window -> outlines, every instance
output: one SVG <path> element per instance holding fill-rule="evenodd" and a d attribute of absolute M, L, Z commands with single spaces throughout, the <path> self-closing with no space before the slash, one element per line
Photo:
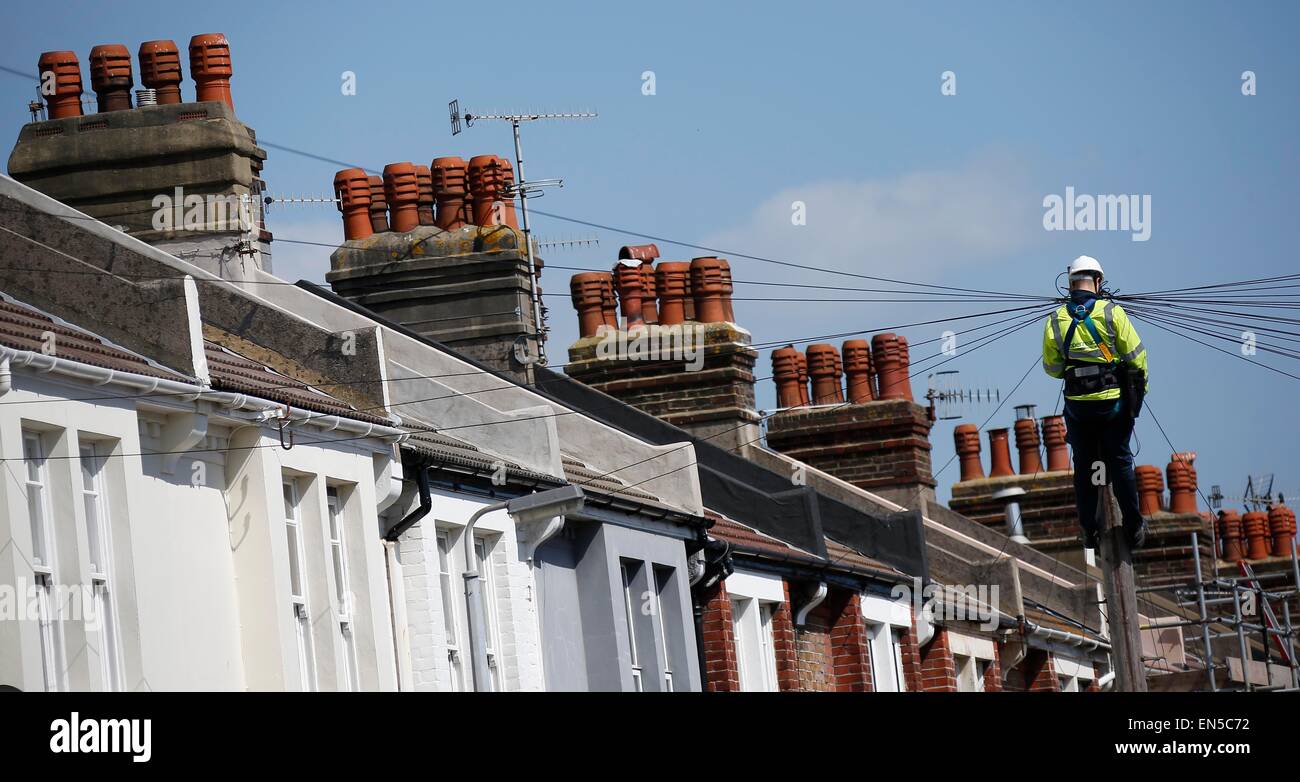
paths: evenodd
<path fill-rule="evenodd" d="M 669 629 L 670 621 L 675 624 L 678 616 L 677 605 L 674 600 L 676 594 L 673 589 L 674 568 L 654 567 L 655 582 L 656 616 L 659 622 L 659 636 L 662 650 L 661 665 L 664 691 L 669 692 L 675 691 L 673 675 L 674 667 L 673 661 L 677 647 Z M 669 595 L 665 603 L 665 593 Z"/>
<path fill-rule="evenodd" d="M 327 500 L 328 530 L 335 584 L 335 591 L 340 633 L 343 645 L 345 660 L 344 671 L 346 692 L 359 690 L 359 676 L 355 638 L 353 633 L 352 602 L 347 562 L 347 550 L 345 542 L 344 521 L 341 515 L 341 505 L 337 487 L 327 487 Z"/>
<path fill-rule="evenodd" d="M 773 692 L 778 690 L 776 674 L 774 646 L 772 628 L 772 618 L 775 604 L 752 598 L 732 598 L 733 623 L 736 641 L 741 691 Z"/>
<path fill-rule="evenodd" d="M 476 568 L 480 578 L 480 594 L 484 604 L 483 609 L 485 624 L 485 635 L 489 671 L 488 676 L 490 686 L 493 691 L 501 689 L 498 679 L 497 651 L 499 650 L 499 635 L 496 602 L 495 580 L 492 567 L 491 558 L 493 542 L 483 537 L 476 537 L 474 543 L 476 562 Z"/>
<path fill-rule="evenodd" d="M 867 630 L 870 641 L 869 648 L 874 690 L 878 692 L 906 692 L 906 680 L 903 663 L 903 645 L 904 629 L 885 623 L 867 623 Z"/>
<path fill-rule="evenodd" d="M 110 691 L 120 691 L 122 682 L 120 640 L 112 578 L 111 526 L 104 486 L 105 447 L 96 443 L 83 443 L 79 450 L 83 500 L 89 555 L 89 566 L 103 688 Z"/>
<path fill-rule="evenodd" d="M 637 564 L 621 559 L 620 566 L 623 586 L 625 609 L 626 628 L 631 661 L 632 678 L 635 691 L 644 692 L 644 684 L 642 678 L 642 667 L 638 648 L 637 623 L 633 597 L 634 569 Z"/>
<path fill-rule="evenodd" d="M 954 655 L 957 688 L 959 692 L 984 692 L 984 676 L 987 669 L 988 661 L 965 655 Z"/>
<path fill-rule="evenodd" d="M 456 592 L 453 588 L 454 583 L 451 571 L 451 547 L 449 535 L 446 531 L 438 531 L 436 536 L 440 585 L 442 599 L 444 630 L 453 691 L 464 691 L 464 678 L 460 650 L 456 604 Z"/>
<path fill-rule="evenodd" d="M 49 505 L 46 461 L 40 435 L 34 432 L 24 431 L 22 435 L 25 467 L 25 487 L 33 547 L 32 562 L 36 592 L 36 603 L 42 660 L 44 686 L 47 691 L 66 690 L 66 667 L 61 629 L 58 618 L 58 604 L 55 596 L 56 572 L 54 535 L 48 512 Z"/>
<path fill-rule="evenodd" d="M 317 689 L 316 674 L 306 587 L 305 565 L 299 516 L 299 498 L 296 484 L 290 480 L 284 480 L 283 485 L 286 536 L 289 563 L 291 608 L 295 625 L 302 691 L 313 691 Z"/>

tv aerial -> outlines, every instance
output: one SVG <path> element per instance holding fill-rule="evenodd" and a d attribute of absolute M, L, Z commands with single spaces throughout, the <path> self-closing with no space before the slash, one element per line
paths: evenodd
<path fill-rule="evenodd" d="M 546 366 L 546 355 L 544 346 L 546 329 L 543 319 L 543 308 L 537 283 L 539 271 L 535 258 L 528 209 L 528 199 L 542 197 L 544 187 L 563 187 L 563 179 L 552 179 L 526 180 L 521 142 L 521 125 L 525 122 L 548 120 L 565 120 L 590 119 L 598 117 L 597 112 L 507 113 L 477 114 L 466 111 L 462 113 L 458 99 L 453 99 L 448 106 L 452 136 L 456 136 L 466 127 L 473 127 L 477 121 L 508 121 L 512 126 L 516 158 L 515 163 L 516 182 L 509 188 L 508 197 L 519 198 L 522 228 L 531 276 L 530 286 L 538 351 L 536 363 Z"/>
<path fill-rule="evenodd" d="M 964 408 L 970 406 L 1001 402 L 1000 389 L 982 389 L 961 387 L 958 382 L 959 370 L 944 370 L 932 373 L 928 376 L 929 386 L 926 396 L 929 406 L 931 420 L 953 420 L 965 417 Z"/>

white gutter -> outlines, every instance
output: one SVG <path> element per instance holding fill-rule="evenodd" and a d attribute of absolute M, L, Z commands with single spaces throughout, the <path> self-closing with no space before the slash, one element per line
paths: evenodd
<path fill-rule="evenodd" d="M 397 442 L 405 441 L 411 433 L 391 426 L 362 421 L 342 416 L 321 414 L 299 409 L 289 410 L 286 404 L 238 393 L 213 391 L 207 386 L 94 366 L 37 352 L 17 350 L 0 345 L 0 395 L 8 388 L 13 368 L 25 368 L 43 374 L 51 374 L 74 379 L 96 386 L 116 385 L 139 391 L 143 395 L 158 394 L 185 402 L 206 401 L 227 409 L 255 411 L 258 420 L 286 419 L 290 425 L 301 426 L 309 425 L 323 432 L 340 431 L 358 435 L 358 439 L 370 437 Z"/>
<path fill-rule="evenodd" d="M 1025 625 L 1029 635 L 1041 637 L 1067 645 L 1076 646 L 1088 651 L 1100 649 L 1110 650 L 1110 645 L 1098 640 L 1038 625 L 1026 619 Z"/>

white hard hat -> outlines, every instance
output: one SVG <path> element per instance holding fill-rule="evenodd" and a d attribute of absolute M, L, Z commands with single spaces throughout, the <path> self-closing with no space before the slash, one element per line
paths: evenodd
<path fill-rule="evenodd" d="M 1095 258 L 1085 255 L 1081 255 L 1071 262 L 1067 270 L 1070 278 L 1074 279 L 1076 275 L 1090 274 L 1094 273 L 1104 277 L 1104 273 L 1100 264 Z"/>

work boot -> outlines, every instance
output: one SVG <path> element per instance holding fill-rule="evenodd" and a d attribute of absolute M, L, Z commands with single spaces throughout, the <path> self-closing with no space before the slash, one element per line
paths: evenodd
<path fill-rule="evenodd" d="M 1126 525 L 1124 529 L 1128 542 L 1130 550 L 1137 550 L 1142 548 L 1145 543 L 1148 531 L 1148 526 L 1147 522 L 1144 518 L 1135 530 Z"/>
<path fill-rule="evenodd" d="M 1100 548 L 1101 540 L 1101 529 L 1083 529 L 1083 544 L 1086 549 L 1091 549 L 1096 550 Z"/>

